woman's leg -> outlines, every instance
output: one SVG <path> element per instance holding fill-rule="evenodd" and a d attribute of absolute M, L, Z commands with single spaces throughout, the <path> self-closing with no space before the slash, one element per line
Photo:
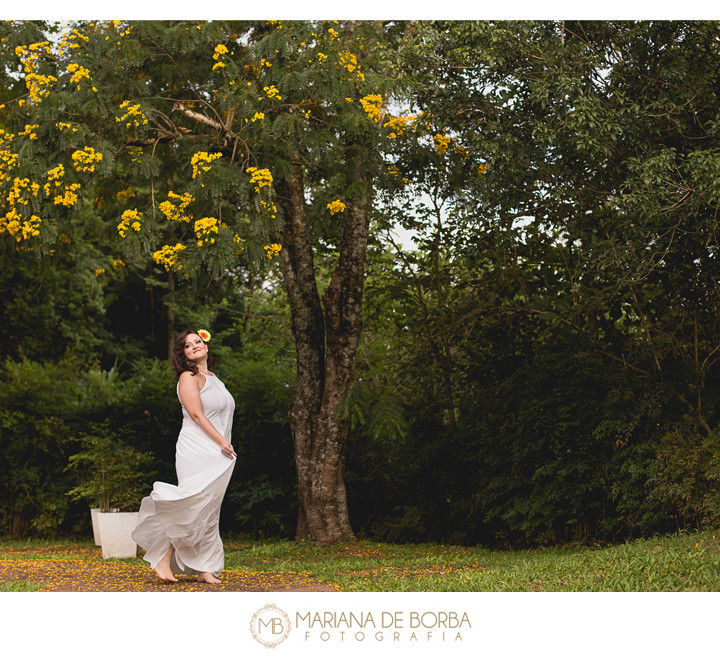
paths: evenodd
<path fill-rule="evenodd" d="M 171 545 L 166 554 L 155 567 L 156 572 L 161 579 L 175 582 L 179 582 L 174 576 L 171 569 L 171 559 L 174 552 L 174 547 Z"/>

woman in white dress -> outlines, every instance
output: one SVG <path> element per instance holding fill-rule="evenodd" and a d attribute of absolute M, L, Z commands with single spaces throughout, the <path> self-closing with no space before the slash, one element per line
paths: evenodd
<path fill-rule="evenodd" d="M 180 334 L 176 340 L 173 364 L 178 374 L 178 396 L 182 407 L 183 421 L 176 448 L 177 486 L 155 481 L 152 493 L 142 500 L 137 526 L 133 533 L 134 542 L 146 550 L 144 559 L 148 561 L 161 579 L 176 582 L 175 573 L 197 576 L 199 581 L 216 584 L 221 582 L 218 578 L 224 567 L 224 553 L 219 531 L 220 507 L 237 458 L 230 440 L 235 402 L 221 381 L 208 370 L 208 342 L 210 335 L 206 330 L 188 331 Z"/>

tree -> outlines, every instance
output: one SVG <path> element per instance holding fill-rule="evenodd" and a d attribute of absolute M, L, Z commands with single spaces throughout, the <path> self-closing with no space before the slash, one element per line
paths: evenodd
<path fill-rule="evenodd" d="M 353 540 L 343 480 L 343 452 L 349 426 L 340 409 L 353 383 L 357 347 L 362 325 L 363 279 L 369 224 L 376 192 L 392 182 L 384 156 L 388 142 L 387 102 L 398 84 L 394 76 L 397 54 L 407 39 L 404 24 L 371 22 L 265 23 L 213 22 L 78 22 L 62 27 L 16 23 L 3 26 L 4 59 L 16 74 L 3 109 L 2 193 L 4 216 L 0 221 L 0 238 L 8 250 L 30 250 L 46 258 L 65 241 L 72 244 L 78 204 L 86 206 L 121 252 L 123 265 L 146 266 L 148 254 L 168 271 L 168 289 L 204 269 L 219 279 L 237 262 L 256 269 L 279 254 L 291 311 L 297 359 L 297 382 L 290 416 L 298 475 L 299 513 L 297 536 L 320 543 Z M 333 270 L 325 290 L 319 290 L 315 266 L 318 257 L 330 259 Z M 59 33 L 55 42 L 45 36 L 51 31 Z"/>

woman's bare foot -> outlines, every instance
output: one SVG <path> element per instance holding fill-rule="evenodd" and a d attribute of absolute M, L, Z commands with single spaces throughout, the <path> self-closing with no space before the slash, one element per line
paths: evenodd
<path fill-rule="evenodd" d="M 166 554 L 156 566 L 154 569 L 159 577 L 163 580 L 174 582 L 178 582 L 178 581 L 173 574 L 170 566 L 171 558 L 174 552 L 174 548 L 172 545 Z"/>
<path fill-rule="evenodd" d="M 198 582 L 204 582 L 212 584 L 220 584 L 221 582 L 220 580 L 214 577 L 212 573 L 208 572 L 203 572 L 198 575 Z"/>

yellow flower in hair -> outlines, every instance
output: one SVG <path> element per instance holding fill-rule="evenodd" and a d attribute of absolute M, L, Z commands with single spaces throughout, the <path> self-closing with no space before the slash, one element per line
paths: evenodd
<path fill-rule="evenodd" d="M 199 330 L 198 331 L 198 335 L 205 343 L 209 342 L 211 338 L 211 335 L 207 330 L 201 329 Z"/>

